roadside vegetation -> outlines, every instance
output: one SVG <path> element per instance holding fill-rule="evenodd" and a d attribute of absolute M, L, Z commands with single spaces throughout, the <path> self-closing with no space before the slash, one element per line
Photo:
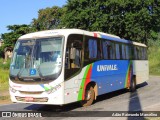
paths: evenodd
<path fill-rule="evenodd" d="M 9 97 L 10 98 L 8 93 L 10 92 L 8 92 L 9 86 L 8 82 L 9 72 L 9 68 L 10 60 L 7 60 L 9 61 L 5 64 L 3 64 L 3 59 L 0 59 L 0 101 L 2 102 L 6 102 L 10 101 Z"/>
<path fill-rule="evenodd" d="M 148 57 L 149 61 L 149 65 L 150 75 L 156 75 L 160 76 L 160 47 L 151 47 L 150 49 L 149 47 L 148 53 L 149 51 L 149 56 Z"/>
<path fill-rule="evenodd" d="M 5 64 L 3 64 L 3 59 L 0 59 L 0 91 L 4 91 L 4 90 L 8 89 L 8 81 L 9 71 L 9 67 L 10 61 L 9 61 Z"/>
<path fill-rule="evenodd" d="M 156 75 L 160 76 L 160 39 L 156 41 L 151 41 L 149 42 L 148 53 L 149 65 L 149 69 L 150 75 Z"/>

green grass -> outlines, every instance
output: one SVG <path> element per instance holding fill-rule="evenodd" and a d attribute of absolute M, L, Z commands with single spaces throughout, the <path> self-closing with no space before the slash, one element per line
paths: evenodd
<path fill-rule="evenodd" d="M 149 66 L 149 71 L 151 75 L 159 75 L 160 77 L 160 47 L 156 46 L 152 47 L 149 47 L 148 52 Z"/>
<path fill-rule="evenodd" d="M 4 60 L 0 59 L 0 91 L 3 91 L 8 90 L 8 83 L 9 71 L 9 67 L 10 61 L 9 61 L 5 64 L 3 64 L 3 61 Z"/>
<path fill-rule="evenodd" d="M 160 120 L 160 117 L 146 117 L 148 118 L 144 118 L 144 120 Z"/>
<path fill-rule="evenodd" d="M 0 96 L 0 101 L 5 100 L 9 100 L 10 98 L 10 96 L 8 95 L 4 96 Z"/>
<path fill-rule="evenodd" d="M 8 89 L 8 82 L 9 70 L 6 70 L 0 69 L 0 91 Z"/>

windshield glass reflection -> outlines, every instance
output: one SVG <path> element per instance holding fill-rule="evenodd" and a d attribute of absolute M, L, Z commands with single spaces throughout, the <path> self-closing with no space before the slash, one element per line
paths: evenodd
<path fill-rule="evenodd" d="M 62 37 L 55 37 L 53 38 L 47 38 L 32 40 L 19 40 L 16 45 L 14 50 L 14 54 L 12 60 L 10 70 L 10 75 L 14 76 L 23 77 L 42 77 L 53 75 L 55 75 L 59 73 L 61 69 L 62 65 Z"/>

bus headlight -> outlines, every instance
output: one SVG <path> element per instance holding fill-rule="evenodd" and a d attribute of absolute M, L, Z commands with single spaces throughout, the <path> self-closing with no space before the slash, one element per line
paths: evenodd
<path fill-rule="evenodd" d="M 15 93 L 17 90 L 16 90 L 10 86 L 9 88 L 11 92 Z"/>
<path fill-rule="evenodd" d="M 48 94 L 54 93 L 56 91 L 61 87 L 60 83 L 59 85 L 57 85 L 54 87 L 53 87 L 45 92 L 49 93 Z"/>

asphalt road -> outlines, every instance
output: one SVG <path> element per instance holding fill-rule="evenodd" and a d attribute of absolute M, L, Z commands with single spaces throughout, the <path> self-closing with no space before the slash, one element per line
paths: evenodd
<path fill-rule="evenodd" d="M 82 115 L 90 117 L 86 119 L 101 119 L 106 119 L 106 118 L 102 118 L 108 114 L 112 114 L 105 111 L 160 111 L 160 77 L 152 76 L 151 75 L 149 81 L 138 86 L 136 92 L 132 93 L 131 93 L 124 89 L 119 91 L 114 92 L 99 96 L 93 105 L 86 107 L 81 107 L 80 108 L 79 103 L 73 103 L 68 105 L 62 106 L 45 105 L 27 104 L 18 104 L 0 105 L 0 111 L 32 111 L 41 112 L 46 116 L 56 116 L 57 119 L 75 119 L 75 116 L 80 116 L 80 118 L 76 118 L 77 119 L 82 119 Z M 112 117 L 107 117 L 108 120 L 109 119 L 115 119 Z M 129 118 L 124 118 L 129 120 L 133 117 L 127 117 Z M 48 119 L 52 119 L 53 118 L 49 117 Z M 140 119 L 144 119 L 142 116 Z M 61 116 L 65 116 L 66 117 L 61 117 Z M 4 119 L 5 118 L 0 118 L 0 119 Z M 46 117 L 42 118 L 43 119 Z M 30 120 L 32 119 L 31 117 Z M 39 119 L 38 117 L 37 120 Z"/>

